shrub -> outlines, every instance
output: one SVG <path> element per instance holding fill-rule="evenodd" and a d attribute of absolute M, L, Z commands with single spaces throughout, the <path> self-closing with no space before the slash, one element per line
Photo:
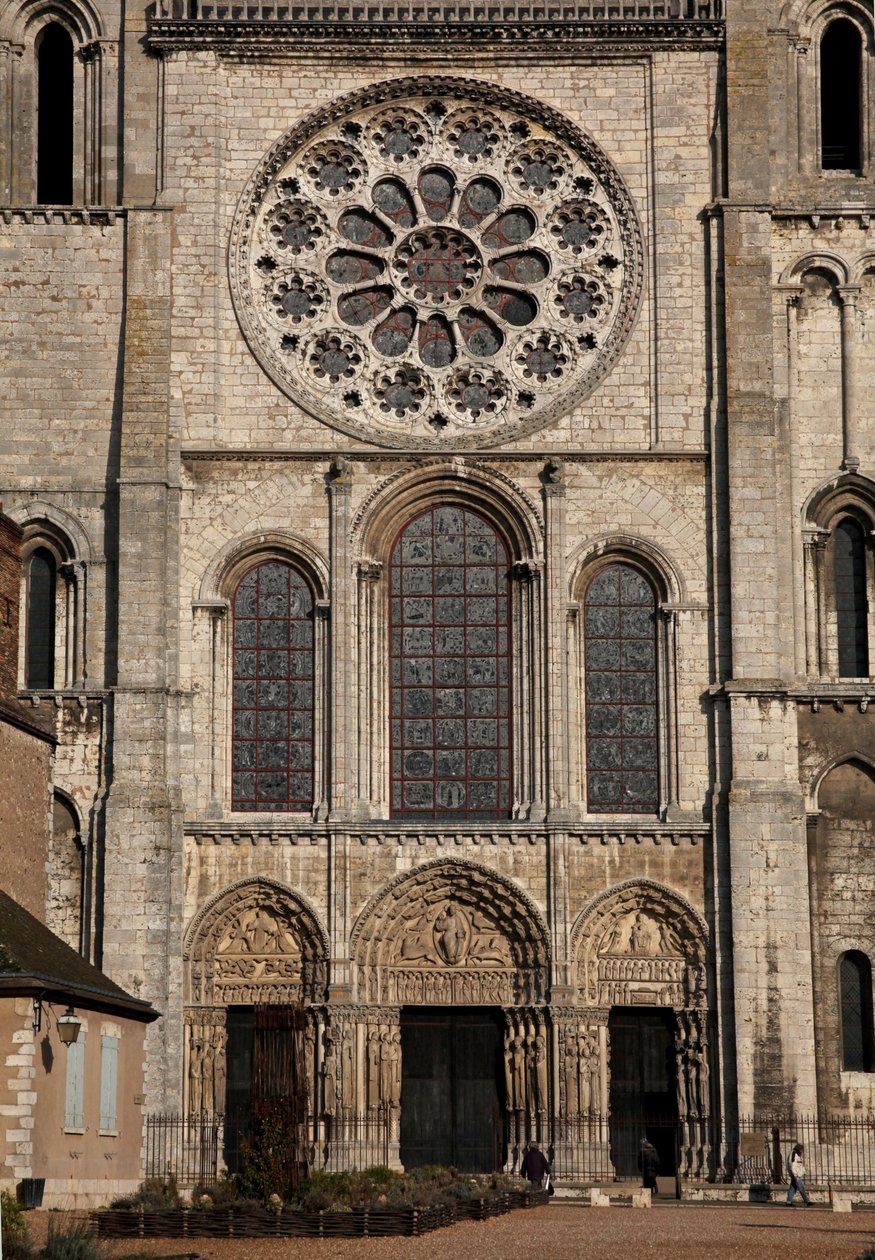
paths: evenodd
<path fill-rule="evenodd" d="M 297 1182 L 300 1169 L 296 1126 L 278 1110 L 275 1114 L 265 1114 L 253 1120 L 252 1140 L 241 1142 L 242 1167 L 237 1177 L 237 1183 L 242 1197 L 263 1202 L 275 1193 L 284 1199 L 289 1196 Z"/>
<path fill-rule="evenodd" d="M 191 1193 L 191 1201 L 193 1206 L 202 1206 L 206 1208 L 213 1206 L 226 1207 L 240 1199 L 240 1190 L 235 1176 L 224 1175 L 217 1181 L 195 1186 Z M 205 1196 L 209 1203 L 201 1203 Z"/>
<path fill-rule="evenodd" d="M 346 1172 L 328 1173 L 314 1170 L 300 1185 L 294 1197 L 296 1202 L 305 1211 L 316 1211 L 334 1209 L 348 1209 L 352 1202 L 352 1174 Z"/>
<path fill-rule="evenodd" d="M 89 1228 L 82 1224 L 56 1225 L 50 1220 L 46 1245 L 39 1254 L 47 1260 L 104 1260 L 105 1251 Z"/>
<path fill-rule="evenodd" d="M 166 1182 L 156 1178 L 145 1179 L 134 1194 L 113 1200 L 109 1206 L 114 1209 L 131 1208 L 143 1208 L 149 1210 L 163 1210 L 180 1207 L 180 1198 L 175 1177 L 171 1176 Z"/>
<path fill-rule="evenodd" d="M 22 1208 L 8 1192 L 2 1191 L 0 1195 L 0 1214 L 2 1214 L 2 1252 L 6 1260 L 24 1260 L 31 1255 L 31 1245 L 29 1239 L 27 1222 Z"/>

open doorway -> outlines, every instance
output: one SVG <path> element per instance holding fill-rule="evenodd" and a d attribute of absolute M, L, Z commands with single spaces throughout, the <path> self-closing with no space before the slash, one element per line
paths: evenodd
<path fill-rule="evenodd" d="M 661 1175 L 675 1175 L 677 1166 L 678 1115 L 675 1053 L 676 1019 L 673 1012 L 654 1008 L 641 1009 L 617 1007 L 612 1009 L 609 1019 L 610 1051 L 610 1121 L 611 1157 L 618 1177 L 639 1177 L 638 1156 L 641 1140 L 646 1136 L 658 1150 Z"/>

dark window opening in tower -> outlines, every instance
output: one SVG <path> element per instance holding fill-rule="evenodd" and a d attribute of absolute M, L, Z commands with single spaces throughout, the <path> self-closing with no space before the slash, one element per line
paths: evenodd
<path fill-rule="evenodd" d="M 871 967 L 868 957 L 859 951 L 850 951 L 841 957 L 839 971 L 841 1017 L 842 1065 L 848 1071 L 872 1071 L 875 1058 L 875 1039 L 873 1033 L 872 986 Z"/>
<path fill-rule="evenodd" d="M 834 563 L 836 622 L 839 676 L 844 677 L 866 677 L 869 673 L 868 628 L 866 580 L 866 555 L 864 534 L 860 525 L 852 519 L 844 518 L 836 527 L 834 533 Z"/>
<path fill-rule="evenodd" d="M 850 20 L 838 19 L 828 25 L 821 41 L 820 60 L 821 165 L 823 169 L 859 170 L 861 166 L 861 106 L 862 44 L 859 32 Z"/>
<path fill-rule="evenodd" d="M 56 567 L 54 558 L 48 550 L 41 548 L 33 553 L 29 568 L 27 598 L 26 648 L 26 686 L 33 689 L 51 689 L 54 685 Z"/>
<path fill-rule="evenodd" d="M 42 32 L 38 49 L 37 146 L 37 200 L 40 204 L 69 205 L 73 199 L 73 43 L 65 28 L 53 22 Z"/>

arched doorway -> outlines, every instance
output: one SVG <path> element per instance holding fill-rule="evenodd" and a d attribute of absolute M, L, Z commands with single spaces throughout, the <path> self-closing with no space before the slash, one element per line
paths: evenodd
<path fill-rule="evenodd" d="M 486 1171 L 517 1159 L 520 1141 L 546 1125 L 549 1114 L 549 1019 L 545 1007 L 550 956 L 547 933 L 538 910 L 514 883 L 473 863 L 449 860 L 433 863 L 395 881 L 364 909 L 351 939 L 356 998 L 366 1006 L 365 1026 L 355 1034 L 366 1067 L 355 1089 L 359 1104 L 367 1108 L 387 1107 L 397 1115 L 398 1155 L 405 1167 L 448 1162 L 473 1171 Z M 378 1067 L 386 1026 L 390 1043 L 397 1046 L 399 1074 L 385 1085 Z"/>
<path fill-rule="evenodd" d="M 560 1044 L 571 1044 L 571 1062 L 584 1044 L 587 1064 L 597 1060 L 598 1072 L 587 1069 L 593 1082 L 586 1095 L 586 1107 L 601 1118 L 597 1139 L 608 1146 L 615 1175 L 636 1177 L 641 1138 L 647 1137 L 658 1147 L 662 1173 L 702 1174 L 709 1150 L 710 1082 L 707 992 L 707 928 L 701 916 L 680 893 L 653 880 L 631 880 L 606 891 L 585 910 L 574 927 L 572 943 L 577 965 L 578 1006 L 570 1029 L 560 1029 Z"/>

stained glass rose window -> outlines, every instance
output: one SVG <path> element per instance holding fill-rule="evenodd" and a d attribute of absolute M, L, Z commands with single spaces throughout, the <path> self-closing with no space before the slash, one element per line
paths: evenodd
<path fill-rule="evenodd" d="M 421 79 L 385 84 L 343 99 L 285 135 L 258 169 L 237 210 L 231 250 L 231 281 L 241 326 L 255 355 L 279 387 L 311 413 L 345 432 L 391 446 L 476 447 L 537 429 L 583 400 L 616 359 L 634 321 L 641 289 L 641 240 L 631 199 L 618 173 L 596 144 L 563 116 L 515 93 L 461 80 Z"/>

